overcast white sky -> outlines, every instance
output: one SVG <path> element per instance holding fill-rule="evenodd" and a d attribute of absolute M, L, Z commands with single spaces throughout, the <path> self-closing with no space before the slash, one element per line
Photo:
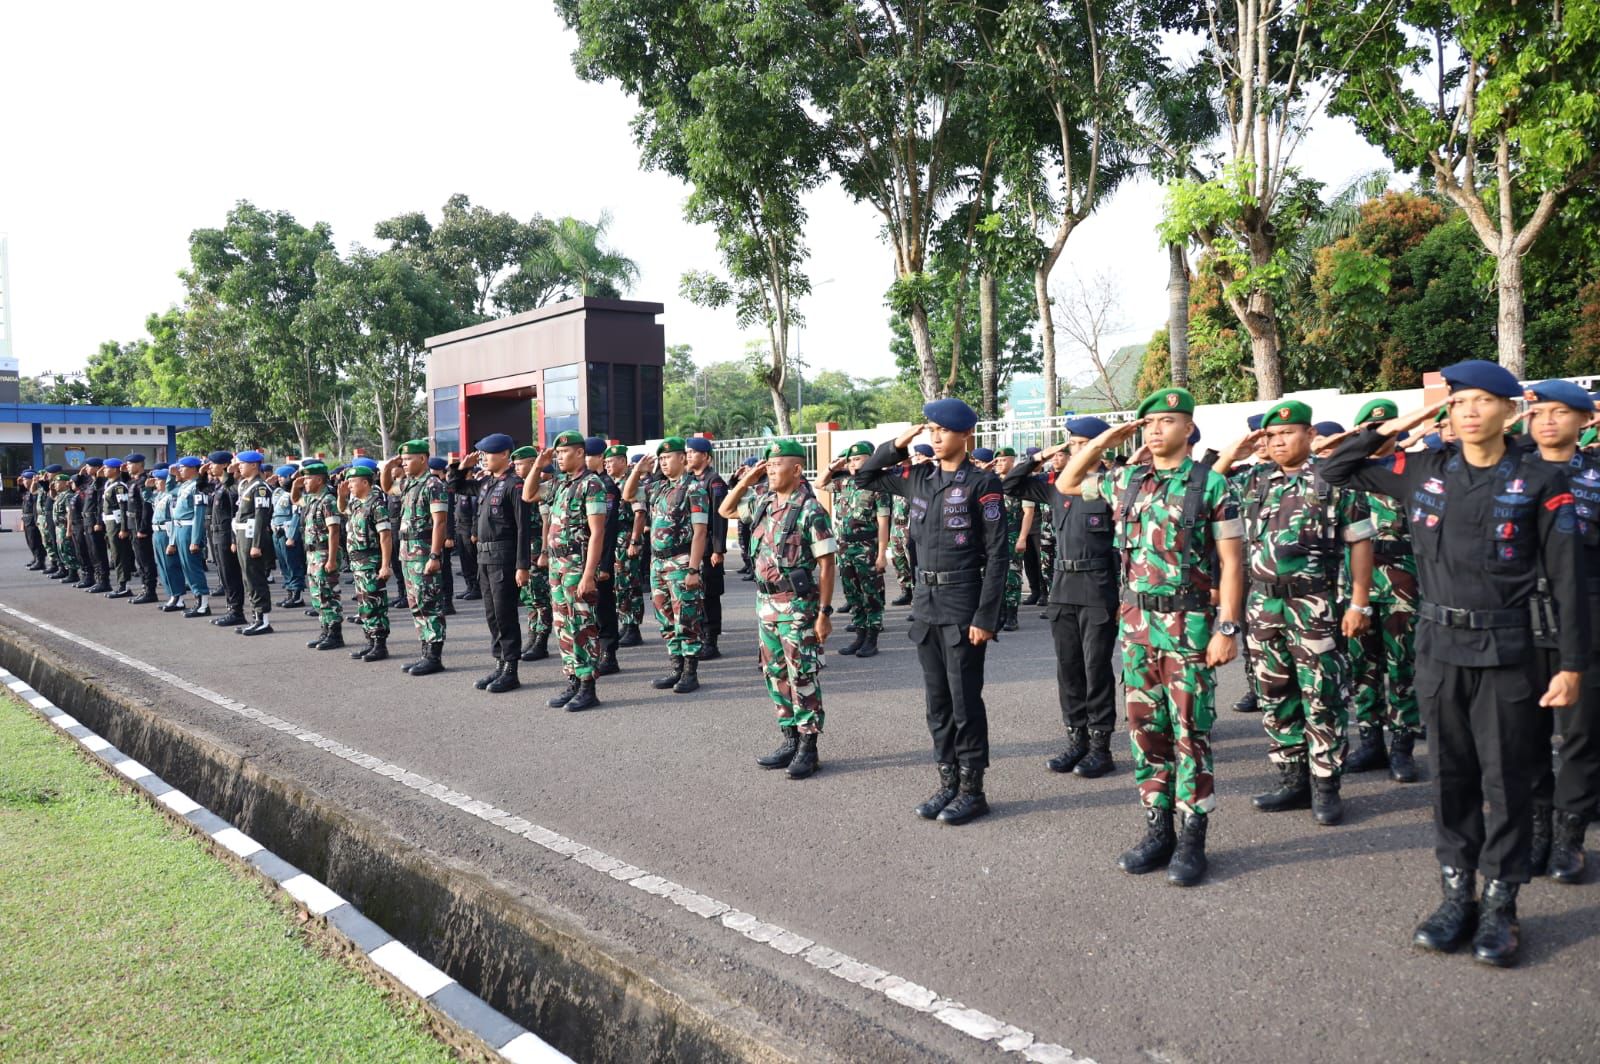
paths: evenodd
<path fill-rule="evenodd" d="M 691 344 L 701 363 L 739 355 L 745 342 L 729 313 L 701 311 L 676 296 L 681 273 L 717 266 L 712 234 L 681 219 L 685 188 L 671 177 L 640 171 L 627 124 L 634 109 L 618 88 L 579 81 L 568 59 L 575 44 L 546 0 L 457 0 L 451 4 L 332 2 L 217 3 L 213 2 L 11 4 L 5 13 L 5 59 L 0 65 L 0 233 L 9 234 L 14 348 L 24 375 L 78 369 L 102 340 L 140 337 L 146 315 L 177 301 L 190 230 L 218 225 L 238 198 L 332 226 L 338 245 L 374 244 L 373 223 L 406 210 L 425 209 L 432 220 L 453 192 L 521 217 L 614 214 L 613 243 L 641 266 L 634 297 L 664 302 L 667 342 Z M 863 377 L 893 373 L 883 293 L 892 278 L 892 259 L 875 213 L 827 187 L 812 198 L 809 234 L 814 282 L 801 349 L 812 370 L 837 368 Z M 1057 276 L 1110 274 L 1124 302 L 1117 317 L 1130 326 L 1118 342 L 1142 341 L 1164 321 L 1166 262 L 1152 231 L 1161 207 L 1159 189 L 1144 181 L 1123 189 L 1072 237 Z M 1385 162 L 1345 124 L 1328 122 L 1307 141 L 1296 161 L 1332 187 Z M 1071 375 L 1073 353 L 1063 350 L 1063 375 Z"/>

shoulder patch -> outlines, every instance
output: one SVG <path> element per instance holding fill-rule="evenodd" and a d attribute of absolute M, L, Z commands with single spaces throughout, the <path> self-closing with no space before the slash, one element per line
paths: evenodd
<path fill-rule="evenodd" d="M 1406 463 L 1406 452 L 1402 450 L 1397 450 L 1393 456 L 1393 472 L 1396 474 L 1403 474 Z"/>
<path fill-rule="evenodd" d="M 1575 502 L 1574 497 L 1569 491 L 1553 496 L 1546 500 L 1545 504 L 1546 510 L 1555 511 L 1565 505 L 1571 505 Z"/>

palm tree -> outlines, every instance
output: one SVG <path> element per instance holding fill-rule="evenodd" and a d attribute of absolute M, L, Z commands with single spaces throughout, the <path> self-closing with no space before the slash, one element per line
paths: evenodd
<path fill-rule="evenodd" d="M 551 278 L 561 278 L 565 298 L 618 293 L 638 279 L 638 267 L 634 261 L 604 246 L 603 241 L 612 220 L 610 212 L 606 210 L 595 224 L 571 217 L 564 217 L 549 224 L 546 241 L 524 261 L 522 271 Z"/>

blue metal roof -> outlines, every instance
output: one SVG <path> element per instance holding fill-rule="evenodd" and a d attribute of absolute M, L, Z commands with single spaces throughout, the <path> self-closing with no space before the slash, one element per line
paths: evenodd
<path fill-rule="evenodd" d="M 184 428 L 207 428 L 212 424 L 211 410 L 203 408 L 176 408 L 0 403 L 0 423 L 56 423 L 78 425 L 150 426 Z"/>

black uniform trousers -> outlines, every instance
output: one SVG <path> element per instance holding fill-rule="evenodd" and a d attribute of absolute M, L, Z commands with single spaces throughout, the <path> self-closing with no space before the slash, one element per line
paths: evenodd
<path fill-rule="evenodd" d="M 619 620 L 616 603 L 616 573 L 613 571 L 611 579 L 597 581 L 596 615 L 600 645 L 604 648 L 615 649 L 620 640 Z"/>
<path fill-rule="evenodd" d="M 1047 594 L 1048 584 L 1044 575 L 1041 563 L 1041 542 L 1036 528 L 1028 538 L 1024 555 L 1024 568 L 1028 584 L 1030 595 Z"/>
<path fill-rule="evenodd" d="M 447 545 L 443 550 L 441 556 L 441 571 L 440 575 L 443 609 L 448 610 L 454 610 L 454 575 L 452 554 L 455 549 Z"/>
<path fill-rule="evenodd" d="M 243 611 L 244 593 L 242 573 L 238 556 L 229 549 L 232 542 L 231 531 L 208 530 L 209 547 L 216 566 L 218 578 L 225 601 L 230 611 Z"/>
<path fill-rule="evenodd" d="M 249 601 L 252 609 L 258 613 L 269 613 L 272 606 L 270 585 L 268 579 L 273 551 L 270 546 L 262 546 L 260 557 L 251 557 L 248 547 L 242 545 L 238 548 L 244 552 L 243 565 L 243 576 L 248 588 Z"/>
<path fill-rule="evenodd" d="M 1532 772 L 1528 761 L 1540 716 L 1549 712 L 1537 705 L 1542 692 L 1536 685 L 1536 668 L 1532 663 L 1480 667 L 1453 665 L 1420 654 L 1417 660 L 1416 689 L 1430 744 L 1437 858 L 1442 866 L 1479 871 L 1484 877 L 1525 884 L 1530 878 Z"/>
<path fill-rule="evenodd" d="M 516 541 L 478 543 L 478 578 L 487 623 L 496 659 L 503 662 L 515 661 L 520 657 L 522 646 L 516 578 Z"/>
<path fill-rule="evenodd" d="M 714 642 L 722 630 L 722 599 L 725 589 L 725 569 L 722 564 L 712 565 L 708 552 L 702 563 L 701 572 L 701 581 L 704 592 L 703 601 L 704 607 L 705 633 Z"/>
<path fill-rule="evenodd" d="M 1536 807 L 1552 807 L 1559 811 L 1579 816 L 1587 823 L 1600 815 L 1600 666 L 1593 666 L 1583 674 L 1579 704 L 1553 710 L 1541 710 L 1533 728 L 1533 747 L 1530 751 L 1532 779 L 1532 804 Z M 1535 679 L 1536 693 L 1541 693 L 1559 666 L 1555 650 L 1538 649 L 1534 652 L 1538 668 Z M 1558 770 L 1552 760 L 1551 739 L 1556 733 L 1561 736 Z"/>
<path fill-rule="evenodd" d="M 144 593 L 154 595 L 156 591 L 157 570 L 152 537 L 148 534 L 141 538 L 135 535 L 130 539 L 134 561 Z"/>
<path fill-rule="evenodd" d="M 117 533 L 110 533 L 108 540 L 117 586 L 124 587 L 132 579 L 134 572 L 134 558 L 131 537 L 124 539 Z"/>
<path fill-rule="evenodd" d="M 91 535 L 86 531 L 80 531 L 75 535 L 68 533 L 74 544 L 74 551 L 78 564 L 78 571 L 80 575 L 80 582 L 93 579 L 95 573 L 94 550 Z"/>
<path fill-rule="evenodd" d="M 1117 632 L 1117 615 L 1106 605 L 1081 605 L 1050 602 L 1045 612 L 1050 621 L 1057 662 L 1058 699 L 1064 725 L 1069 729 L 1087 729 L 1109 732 L 1115 728 L 1115 674 L 1111 663 Z"/>
<path fill-rule="evenodd" d="M 107 537 L 104 531 L 95 531 L 91 529 L 88 535 L 88 542 L 90 550 L 91 567 L 96 580 L 97 584 L 108 584 L 110 580 L 110 570 Z"/>
<path fill-rule="evenodd" d="M 42 563 L 46 561 L 46 553 L 43 546 L 42 538 L 39 532 L 34 515 L 24 515 L 22 522 L 24 537 L 29 550 L 34 560 Z"/>
<path fill-rule="evenodd" d="M 737 523 L 737 539 L 741 554 L 741 566 L 740 573 L 751 571 L 753 563 L 751 542 L 752 532 L 751 523 L 742 520 Z"/>
<path fill-rule="evenodd" d="M 462 576 L 468 592 L 475 592 L 479 591 L 478 578 L 478 562 L 476 545 L 472 541 L 469 534 L 458 534 L 455 539 L 457 552 L 460 558 Z"/>
<path fill-rule="evenodd" d="M 982 694 L 987 646 L 973 646 L 967 638 L 968 625 L 930 625 L 913 619 L 909 627 L 909 636 L 918 646 L 918 660 L 923 672 L 927 722 L 938 762 L 946 764 L 959 763 L 970 767 L 987 768 L 989 761 L 988 723 Z"/>

